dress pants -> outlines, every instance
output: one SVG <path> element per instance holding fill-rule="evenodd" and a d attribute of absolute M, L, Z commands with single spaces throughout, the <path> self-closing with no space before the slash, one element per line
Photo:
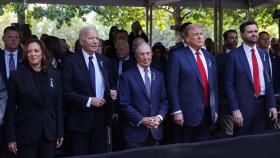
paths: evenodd
<path fill-rule="evenodd" d="M 130 149 L 142 147 L 151 146 L 157 146 L 159 145 L 159 141 L 154 139 L 150 130 L 149 130 L 147 139 L 145 141 L 141 142 L 131 142 L 127 141 L 126 144 L 126 149 Z"/>
<path fill-rule="evenodd" d="M 205 108 L 203 118 L 201 122 L 198 126 L 183 126 L 183 127 L 176 124 L 174 133 L 175 135 L 175 142 L 178 143 L 189 143 L 194 142 L 205 141 L 209 139 L 209 128 L 211 121 L 211 119 L 210 108 Z"/>
<path fill-rule="evenodd" d="M 265 124 L 266 118 L 265 119 L 266 114 L 265 105 L 265 96 L 260 96 L 257 98 L 255 98 L 255 104 L 252 112 L 247 116 L 243 114 L 243 125 L 242 127 L 234 126 L 234 136 L 246 135 L 251 134 L 258 134 L 263 133 L 265 128 Z M 242 111 L 241 112 L 242 114 Z"/>

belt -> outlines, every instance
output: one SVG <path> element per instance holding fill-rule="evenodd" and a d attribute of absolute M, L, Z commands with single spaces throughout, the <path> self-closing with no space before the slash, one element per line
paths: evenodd
<path fill-rule="evenodd" d="M 264 99 L 265 97 L 265 95 L 258 95 L 258 97 L 255 93 L 254 95 L 256 99 Z"/>

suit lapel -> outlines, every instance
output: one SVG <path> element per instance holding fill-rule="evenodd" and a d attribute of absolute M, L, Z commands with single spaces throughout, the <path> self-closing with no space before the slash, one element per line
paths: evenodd
<path fill-rule="evenodd" d="M 105 64 L 103 60 L 102 60 L 100 55 L 96 53 L 95 53 L 97 60 L 98 65 L 103 77 L 105 85 L 105 89 L 110 87 L 109 86 L 109 85 L 107 76 L 105 72 L 105 65 L 103 64 Z"/>
<path fill-rule="evenodd" d="M 31 71 L 31 68 L 29 68 L 25 67 L 24 69 L 24 71 L 25 69 L 24 74 L 26 74 L 26 77 L 24 77 L 26 85 L 25 83 L 25 85 L 29 87 L 27 87 L 30 91 L 31 92 L 38 92 L 38 89 L 37 89 L 35 81 Z M 39 93 L 33 93 L 34 96 L 38 96 L 35 98 L 40 98 L 39 95 Z"/>
<path fill-rule="evenodd" d="M 153 97 L 156 91 L 156 80 L 158 80 L 156 73 L 152 68 L 151 71 L 151 93 L 150 91 L 151 95 L 150 93 L 150 98 L 154 98 Z"/>
<path fill-rule="evenodd" d="M 144 82 L 140 73 L 137 67 L 138 66 L 135 67 L 133 73 L 134 71 L 134 75 L 133 75 L 137 82 L 141 88 L 147 99 L 149 100 L 150 98 L 148 95 Z"/>
<path fill-rule="evenodd" d="M 243 48 L 243 45 L 242 45 L 238 48 L 241 50 L 239 54 L 239 59 L 244 68 L 248 78 L 253 85 L 252 75 L 251 74 L 249 63 L 247 59 L 247 57 Z"/>
<path fill-rule="evenodd" d="M 197 77 L 201 85 L 204 85 L 202 84 L 202 80 L 201 78 L 199 69 L 196 61 L 195 58 L 192 53 L 189 47 L 186 47 L 185 50 L 185 54 L 187 55 L 187 59 L 190 64 L 192 69 Z"/>
<path fill-rule="evenodd" d="M 92 88 L 90 79 L 89 75 L 89 71 L 86 64 L 84 57 L 82 53 L 79 53 L 78 60 L 77 58 L 78 62 L 79 65 L 81 65 L 77 67 L 81 68 L 81 71 L 84 76 L 86 79 L 90 88 L 93 92 L 94 93 L 93 89 Z"/>

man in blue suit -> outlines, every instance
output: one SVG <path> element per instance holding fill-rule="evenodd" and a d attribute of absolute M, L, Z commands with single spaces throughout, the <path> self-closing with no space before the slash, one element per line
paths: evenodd
<path fill-rule="evenodd" d="M 168 106 L 166 94 L 165 89 L 165 84 L 163 76 L 159 72 L 154 69 L 150 68 L 150 66 L 152 59 L 152 52 L 150 46 L 146 42 L 142 42 L 137 46 L 135 54 L 137 65 L 128 70 L 121 75 L 119 83 L 120 97 L 120 105 L 127 119 L 124 119 L 124 136 L 126 143 L 126 148 L 134 148 L 152 145 L 157 145 L 160 143 L 158 142 L 163 136 L 163 129 L 161 123 L 165 116 L 167 112 Z"/>
<path fill-rule="evenodd" d="M 240 31 L 243 44 L 239 47 L 230 52 L 228 56 L 228 60 L 226 66 L 225 77 L 225 81 L 226 91 L 229 102 L 230 109 L 233 115 L 233 119 L 235 124 L 234 129 L 234 136 L 262 133 L 264 130 L 265 124 L 266 112 L 269 111 L 269 115 L 273 120 L 277 120 L 277 112 L 275 106 L 276 105 L 273 93 L 272 83 L 270 79 L 266 68 L 265 59 L 265 53 L 262 49 L 258 49 L 256 46 L 258 39 L 258 28 L 257 23 L 251 21 L 247 21 L 240 25 Z"/>
<path fill-rule="evenodd" d="M 14 26 L 9 26 L 5 28 L 4 31 L 2 39 L 4 44 L 4 48 L 2 51 L 0 48 L 0 69 L 2 73 L 2 78 L 5 85 L 7 88 L 7 82 L 9 78 L 10 74 L 10 72 L 15 70 L 21 66 L 21 52 L 19 48 L 20 46 L 20 34 L 18 29 Z"/>
<path fill-rule="evenodd" d="M 170 99 L 171 110 L 175 123 L 175 138 L 176 143 L 192 142 L 208 140 L 208 128 L 211 122 L 214 124 L 217 119 L 217 114 L 218 106 L 217 97 L 218 95 L 217 90 L 216 65 L 214 57 L 203 49 L 201 49 L 204 43 L 204 35 L 202 26 L 200 25 L 191 24 L 186 27 L 184 31 L 184 39 L 188 45 L 187 47 L 180 47 L 172 51 L 170 54 L 168 62 L 168 91 Z"/>
<path fill-rule="evenodd" d="M 66 128 L 70 136 L 70 147 L 71 155 L 81 155 L 107 152 L 107 128 L 110 109 L 111 107 L 109 103 L 112 99 L 116 99 L 116 92 L 111 90 L 112 86 L 111 74 L 111 66 L 109 60 L 103 56 L 96 53 L 99 43 L 99 35 L 97 31 L 94 27 L 85 27 L 81 29 L 79 36 L 79 40 L 82 47 L 82 52 L 77 52 L 67 57 L 64 62 L 63 69 L 63 81 L 64 99 L 67 105 L 66 112 Z"/>

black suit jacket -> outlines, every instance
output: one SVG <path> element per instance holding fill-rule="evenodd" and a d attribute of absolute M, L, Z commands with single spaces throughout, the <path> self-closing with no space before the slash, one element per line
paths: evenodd
<path fill-rule="evenodd" d="M 6 111 L 6 128 L 7 142 L 16 141 L 22 144 L 29 144 L 33 143 L 37 141 L 42 137 L 42 133 L 44 133 L 46 138 L 50 141 L 54 141 L 58 138 L 63 137 L 63 123 L 62 100 L 62 91 L 60 74 L 56 70 L 50 69 L 47 73 L 47 81 L 48 83 L 44 99 L 40 98 L 39 91 L 35 85 L 35 81 L 32 72 L 31 68 L 24 66 L 13 72 L 11 74 L 8 84 L 8 101 Z"/>
<path fill-rule="evenodd" d="M 6 70 L 5 57 L 4 50 L 1 50 L 0 48 L 0 70 L 2 73 L 2 77 L 5 84 L 7 87 L 8 80 Z M 21 63 L 22 54 L 20 50 L 18 50 L 17 63 L 17 69 L 21 67 L 22 64 Z"/>
<path fill-rule="evenodd" d="M 114 59 L 112 60 L 113 66 L 113 78 L 115 85 L 117 84 L 119 77 L 118 73 L 119 65 L 119 60 L 121 59 Z M 122 68 L 122 72 L 125 72 L 126 71 L 132 67 L 136 65 L 136 62 L 134 58 L 130 55 L 128 56 L 130 56 L 129 60 L 123 62 Z"/>
<path fill-rule="evenodd" d="M 279 93 L 280 93 L 280 59 L 279 57 L 274 55 L 271 53 L 269 53 L 271 62 L 272 69 L 272 79 L 274 94 Z M 271 77 L 271 74 L 269 74 L 270 75 Z"/>
<path fill-rule="evenodd" d="M 80 51 L 79 53 L 75 53 L 65 58 L 63 66 L 63 85 L 64 99 L 67 106 L 67 129 L 72 131 L 83 132 L 88 132 L 96 125 L 105 126 L 106 120 L 102 118 L 96 118 L 95 112 L 102 110 L 109 112 L 110 108 L 109 104 L 110 100 L 109 90 L 110 90 L 112 84 L 112 80 L 110 76 L 111 74 L 112 67 L 108 59 L 105 57 L 96 53 L 95 54 L 101 71 L 104 79 L 105 87 L 104 98 L 106 101 L 108 103 L 101 108 L 90 107 L 90 108 L 86 107 L 89 97 L 95 97 L 95 93 L 94 93 L 90 82 L 89 71 L 86 65 L 83 54 Z"/>

